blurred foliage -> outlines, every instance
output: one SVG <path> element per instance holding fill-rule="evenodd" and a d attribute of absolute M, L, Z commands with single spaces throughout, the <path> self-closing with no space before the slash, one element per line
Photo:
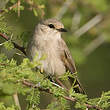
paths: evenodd
<path fill-rule="evenodd" d="M 42 59 L 37 61 L 35 60 L 32 61 L 34 62 L 30 62 L 26 57 L 20 65 L 17 65 L 15 60 L 14 59 L 8 60 L 6 56 L 2 54 L 0 56 L 0 92 L 1 94 L 13 96 L 16 92 L 18 93 L 26 96 L 27 104 L 27 109 L 30 110 L 36 110 L 40 109 L 38 106 L 40 102 L 40 91 L 39 87 L 44 89 L 45 92 L 48 88 L 51 94 L 52 93 L 55 98 L 56 96 L 56 103 L 52 103 L 48 105 L 48 109 L 53 110 L 57 110 L 61 109 L 65 110 L 70 109 L 69 105 L 65 99 L 64 98 L 65 95 L 68 95 L 75 98 L 76 100 L 75 108 L 79 108 L 82 110 L 86 109 L 87 108 L 86 104 L 91 104 L 89 105 L 97 106 L 103 109 L 105 109 L 109 107 L 110 106 L 109 102 L 110 98 L 110 91 L 108 92 L 103 93 L 101 97 L 100 98 L 90 99 L 87 98 L 87 95 L 80 94 L 73 91 L 73 87 L 72 90 L 71 88 L 69 94 L 67 93 L 67 91 L 61 88 L 57 87 L 56 87 L 43 75 L 38 71 L 33 70 L 35 67 L 40 65 L 40 61 L 44 59 Z M 28 81 L 34 83 L 32 84 L 38 85 L 38 89 L 33 87 L 33 88 L 30 87 L 25 85 L 24 87 L 23 83 L 24 81 Z M 6 108 L 3 104 L 4 103 L 0 103 L 0 108 L 6 110 L 16 110 L 13 108 L 15 108 L 14 106 Z M 67 77 L 67 76 L 71 77 L 71 73 L 69 76 L 68 73 L 64 76 Z M 66 78 L 65 78 L 66 80 L 68 79 Z M 63 79 L 64 81 L 64 78 Z"/>
<path fill-rule="evenodd" d="M 6 24 L 5 17 L 1 15 L 0 18 L 0 32 L 3 33 L 9 34 L 11 32 L 7 31 L 9 30 Z"/>
<path fill-rule="evenodd" d="M 15 49 L 14 49 L 13 45 L 10 41 L 16 41 L 20 46 L 26 47 L 28 42 L 32 35 L 35 26 L 41 19 L 53 17 L 60 19 L 68 30 L 68 33 L 63 35 L 63 37 L 69 47 L 73 57 L 78 67 L 78 71 L 80 72 L 79 76 L 84 85 L 85 89 L 92 98 L 93 99 L 89 99 L 87 95 L 78 94 L 70 90 L 69 96 L 77 98 L 77 101 L 74 108 L 86 109 L 85 103 L 92 105 L 96 105 L 104 109 L 109 107 L 110 92 L 101 92 L 110 90 L 109 84 L 110 82 L 109 77 L 110 53 L 109 49 L 110 49 L 110 17 L 109 13 L 110 7 L 110 0 L 62 0 L 63 1 L 57 0 L 0 0 L 0 33 L 4 33 L 5 35 L 9 36 L 10 40 L 5 42 L 0 35 L 0 53 L 5 53 L 0 55 L 0 110 L 15 110 L 19 109 L 15 105 L 13 99 L 8 97 L 13 97 L 13 94 L 17 92 L 22 96 L 26 103 L 26 105 L 22 104 L 23 99 L 19 101 L 22 106 L 22 109 L 37 110 L 41 109 L 39 108 L 40 101 L 40 96 L 41 92 L 37 89 L 27 87 L 22 84 L 22 80 L 26 80 L 30 81 L 35 84 L 39 84 L 39 81 L 42 88 L 50 88 L 52 93 L 55 98 L 54 101 L 50 101 L 50 104 L 47 104 L 45 108 L 52 110 L 63 110 L 72 109 L 69 105 L 67 100 L 61 97 L 68 94 L 60 88 L 53 86 L 51 82 L 43 75 L 39 71 L 35 71 L 33 68 L 37 66 L 41 66 L 40 61 L 35 61 L 31 62 L 27 59 L 25 59 L 22 53 Z M 69 75 L 68 73 L 63 77 L 63 81 Z M 101 96 L 98 98 L 94 98 L 92 97 Z M 16 53 L 20 53 L 19 57 Z M 41 60 L 45 59 L 45 55 Z M 7 57 L 4 55 L 6 53 Z"/>

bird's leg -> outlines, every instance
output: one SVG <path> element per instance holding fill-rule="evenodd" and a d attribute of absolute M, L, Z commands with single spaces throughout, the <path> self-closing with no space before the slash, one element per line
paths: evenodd
<path fill-rule="evenodd" d="M 63 89 L 67 89 L 58 78 L 55 78 L 54 80 L 53 76 L 49 75 L 45 77 L 48 78 L 51 82 L 52 84 Z"/>
<path fill-rule="evenodd" d="M 43 66 L 42 64 L 40 71 L 42 74 L 44 71 Z"/>
<path fill-rule="evenodd" d="M 44 77 L 48 79 L 52 82 L 55 83 L 54 78 L 53 80 L 53 76 L 49 75 L 47 75 Z"/>

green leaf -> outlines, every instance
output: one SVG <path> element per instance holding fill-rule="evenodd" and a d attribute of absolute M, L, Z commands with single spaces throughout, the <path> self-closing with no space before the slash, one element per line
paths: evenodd
<path fill-rule="evenodd" d="M 33 9 L 34 15 L 37 16 L 38 16 L 37 10 L 34 8 Z"/>
<path fill-rule="evenodd" d="M 6 41 L 4 44 L 4 45 L 7 50 L 10 50 L 14 48 L 14 46 L 11 41 Z"/>

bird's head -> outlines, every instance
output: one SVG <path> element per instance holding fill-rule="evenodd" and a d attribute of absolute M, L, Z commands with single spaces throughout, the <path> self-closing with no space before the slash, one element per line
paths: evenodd
<path fill-rule="evenodd" d="M 59 21 L 58 20 L 53 18 L 54 19 L 48 19 L 41 22 L 38 26 L 41 30 L 42 32 L 46 32 L 51 33 L 52 32 L 53 33 L 57 33 L 68 32 L 66 31 L 68 30 L 64 29 L 64 25 Z"/>

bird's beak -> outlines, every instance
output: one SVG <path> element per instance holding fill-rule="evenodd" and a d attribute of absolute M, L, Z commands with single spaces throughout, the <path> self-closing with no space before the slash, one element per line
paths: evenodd
<path fill-rule="evenodd" d="M 60 32 L 67 32 L 67 30 L 63 28 L 59 28 L 61 29 L 56 29 Z"/>

